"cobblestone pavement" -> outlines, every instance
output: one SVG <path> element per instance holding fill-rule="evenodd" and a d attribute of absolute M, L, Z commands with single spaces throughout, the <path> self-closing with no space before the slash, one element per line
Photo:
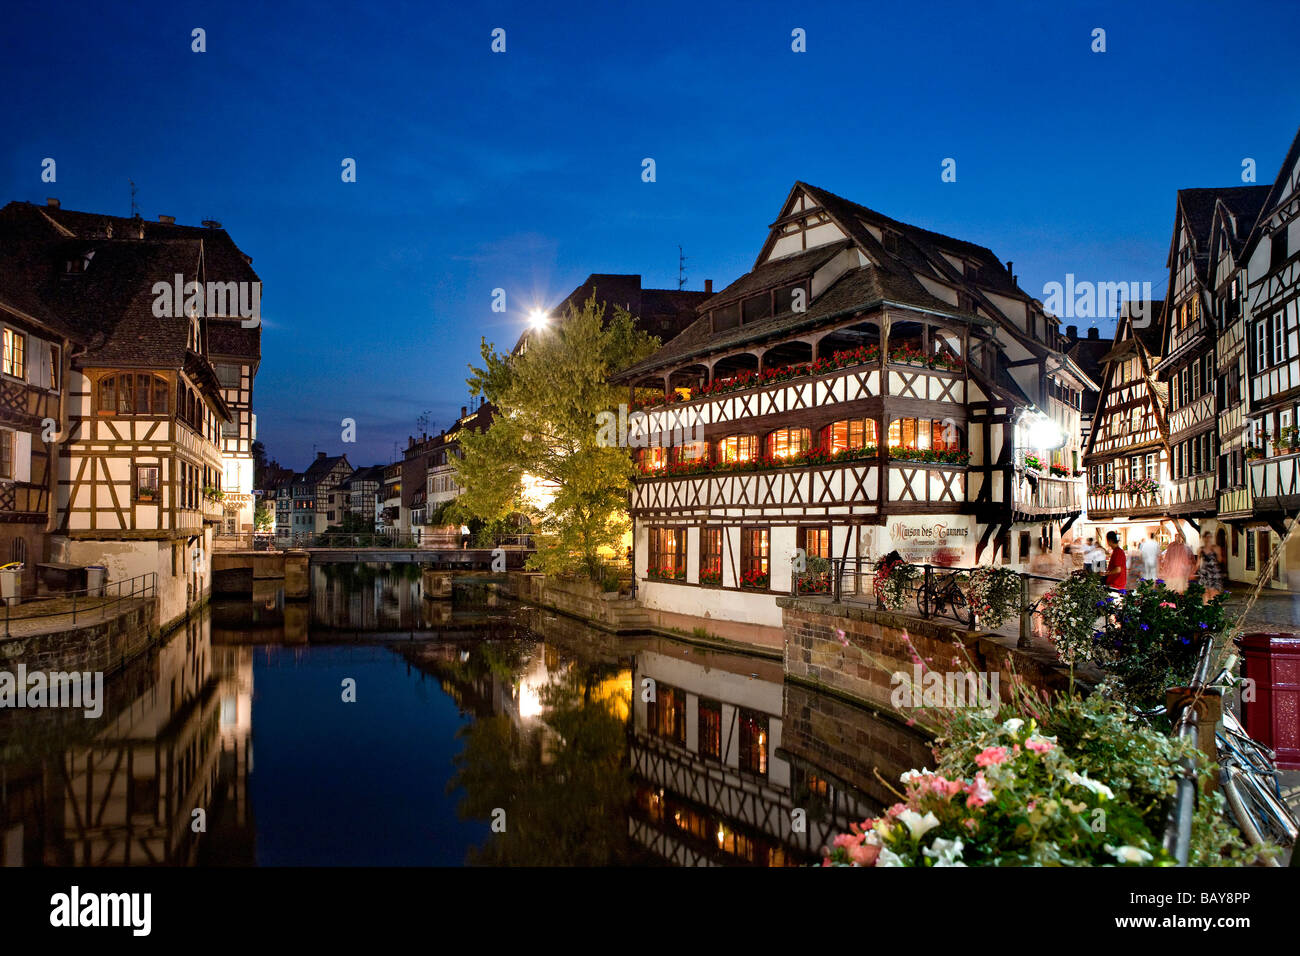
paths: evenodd
<path fill-rule="evenodd" d="M 1262 590 L 1245 623 L 1245 631 L 1278 630 L 1300 632 L 1300 594 L 1267 589 Z M 1234 582 L 1229 588 L 1227 604 L 1230 610 L 1234 608 L 1239 612 L 1250 598 L 1253 586 Z"/>

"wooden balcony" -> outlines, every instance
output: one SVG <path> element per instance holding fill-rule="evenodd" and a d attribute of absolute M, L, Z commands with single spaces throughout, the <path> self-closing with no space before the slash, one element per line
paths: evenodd
<path fill-rule="evenodd" d="M 1249 487 L 1225 490 L 1218 495 L 1218 517 L 1222 519 L 1249 517 L 1253 510 L 1253 498 Z"/>
<path fill-rule="evenodd" d="M 1216 478 L 1213 472 L 1172 480 L 1172 487 L 1166 495 L 1169 513 L 1174 514 L 1213 514 L 1217 509 L 1217 495 Z"/>
<path fill-rule="evenodd" d="M 1249 465 L 1249 486 L 1255 513 L 1261 515 L 1293 515 L 1300 510 L 1300 453 L 1291 453 L 1285 455 L 1251 461 Z"/>
<path fill-rule="evenodd" d="M 886 390 L 881 389 L 881 367 L 876 363 L 854 366 L 819 375 L 798 378 L 644 409 L 644 428 L 652 436 L 691 435 L 704 426 L 723 424 L 770 416 L 788 416 L 886 395 L 902 398 L 962 405 L 968 401 L 965 372 L 936 369 L 891 362 L 885 368 Z M 833 412 L 827 412 L 827 419 L 834 417 Z"/>
<path fill-rule="evenodd" d="M 1037 476 L 1024 472 L 1017 472 L 1012 478 L 1012 496 L 1013 510 L 1017 515 L 1030 518 L 1047 517 L 1060 517 L 1080 514 L 1082 510 L 1083 496 L 1083 480 L 1079 479 L 1054 476 Z"/>
<path fill-rule="evenodd" d="M 875 459 L 822 465 L 806 465 L 752 472 L 723 472 L 681 476 L 646 476 L 638 478 L 633 487 L 631 510 L 636 515 L 727 516 L 789 515 L 793 517 L 875 513 L 879 494 L 878 467 Z"/>
<path fill-rule="evenodd" d="M 1087 498 L 1088 504 L 1087 511 L 1089 520 L 1160 517 L 1167 513 L 1167 502 L 1163 493 L 1150 496 L 1137 496 L 1113 490 L 1101 492 L 1089 491 Z"/>

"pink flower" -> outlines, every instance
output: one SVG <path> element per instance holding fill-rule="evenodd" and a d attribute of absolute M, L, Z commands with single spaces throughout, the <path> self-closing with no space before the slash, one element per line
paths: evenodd
<path fill-rule="evenodd" d="M 1043 754 L 1055 749 L 1055 744 L 1049 739 L 1035 736 L 1030 738 L 1025 742 L 1025 746 L 1036 753 Z"/>
<path fill-rule="evenodd" d="M 992 800 L 994 795 L 987 783 L 981 771 L 976 774 L 973 782 L 965 787 L 967 796 L 966 802 L 967 806 L 978 807 Z"/>
<path fill-rule="evenodd" d="M 1174 603 L 1168 602 L 1160 602 L 1158 607 L 1165 608 L 1175 608 L 1177 607 Z"/>
<path fill-rule="evenodd" d="M 897 803 L 886 810 L 886 816 L 893 820 L 895 818 L 900 814 L 906 811 L 908 808 L 904 803 Z"/>
<path fill-rule="evenodd" d="M 975 758 L 977 765 L 981 768 L 1002 763 L 1007 759 L 1007 747 L 987 747 Z"/>
<path fill-rule="evenodd" d="M 841 847 L 850 849 L 859 845 L 864 838 L 864 835 L 855 835 L 851 833 L 841 833 L 836 836 L 833 843 L 834 847 Z"/>
<path fill-rule="evenodd" d="M 863 867 L 874 866 L 881 849 L 880 845 L 874 844 L 862 844 L 862 845 L 854 847 L 849 850 L 849 855 L 853 862 Z"/>

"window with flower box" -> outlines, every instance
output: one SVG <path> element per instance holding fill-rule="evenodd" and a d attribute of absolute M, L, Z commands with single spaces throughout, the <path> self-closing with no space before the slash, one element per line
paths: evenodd
<path fill-rule="evenodd" d="M 677 465 L 700 464 L 709 464 L 709 443 L 705 441 L 694 441 L 675 446 L 671 449 L 670 462 Z"/>
<path fill-rule="evenodd" d="M 850 450 L 877 446 L 877 423 L 873 418 L 836 421 L 822 429 L 821 438 L 822 445 L 829 453 L 834 454 Z"/>
<path fill-rule="evenodd" d="M 757 437 L 753 435 L 736 435 L 725 437 L 717 442 L 717 461 L 723 464 L 749 461 L 755 458 L 757 454 Z"/>
<path fill-rule="evenodd" d="M 647 569 L 647 577 L 656 579 L 675 580 L 684 580 L 686 568 L 685 561 L 685 528 L 650 528 L 649 533 L 649 557 Z"/>
<path fill-rule="evenodd" d="M 745 527 L 741 529 L 741 586 L 759 589 L 768 589 L 770 580 L 769 556 L 770 550 L 770 533 L 768 528 Z"/>
<path fill-rule="evenodd" d="M 134 497 L 137 502 L 146 503 L 158 503 L 160 499 L 160 465 L 135 465 Z"/>
<path fill-rule="evenodd" d="M 808 558 L 814 557 L 826 559 L 831 558 L 830 545 L 830 527 L 802 527 L 798 529 L 798 546 L 803 549 Z"/>
<path fill-rule="evenodd" d="M 662 447 L 648 447 L 637 450 L 638 469 L 644 474 L 651 474 L 663 471 L 667 468 L 669 449 Z"/>
<path fill-rule="evenodd" d="M 722 564 L 723 530 L 719 528 L 713 528 L 705 527 L 700 529 L 700 546 L 701 550 L 699 580 L 700 584 L 718 585 L 722 584 Z"/>
<path fill-rule="evenodd" d="M 811 431 L 807 428 L 784 428 L 773 431 L 767 436 L 767 455 L 778 458 L 788 458 L 808 451 L 811 447 Z"/>

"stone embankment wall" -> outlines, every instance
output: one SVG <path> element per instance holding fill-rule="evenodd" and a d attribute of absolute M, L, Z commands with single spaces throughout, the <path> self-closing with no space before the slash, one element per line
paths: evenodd
<path fill-rule="evenodd" d="M 788 677 L 883 708 L 896 710 L 891 699 L 897 683 L 890 678 L 898 671 L 914 676 L 913 649 L 926 662 L 925 667 L 941 674 L 971 670 L 986 675 L 998 674 L 998 692 L 1004 701 L 1010 700 L 1014 678 L 1025 682 L 1030 688 L 1059 690 L 1068 686 L 1068 675 L 1059 665 L 1038 653 L 1024 651 L 991 636 L 867 608 L 831 604 L 823 599 L 779 598 L 778 602 L 784 609 L 786 631 L 785 672 Z"/>
<path fill-rule="evenodd" d="M 595 583 L 581 579 L 566 579 L 530 572 L 508 572 L 503 589 L 506 595 L 516 600 L 551 609 L 580 618 L 598 627 L 617 632 L 645 631 L 649 629 L 650 621 L 647 612 L 628 596 L 621 596 L 616 592 L 605 592 Z"/>

